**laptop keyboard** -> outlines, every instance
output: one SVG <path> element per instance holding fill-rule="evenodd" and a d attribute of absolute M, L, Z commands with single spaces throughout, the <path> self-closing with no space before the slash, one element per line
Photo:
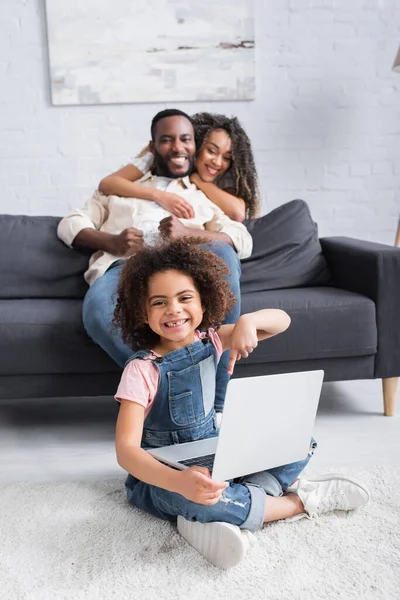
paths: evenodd
<path fill-rule="evenodd" d="M 211 455 L 206 455 L 189 459 L 178 461 L 179 464 L 182 464 L 188 467 L 193 466 L 203 466 L 209 469 L 210 473 L 211 473 L 213 466 L 215 458 L 215 454 L 209 454 Z"/>

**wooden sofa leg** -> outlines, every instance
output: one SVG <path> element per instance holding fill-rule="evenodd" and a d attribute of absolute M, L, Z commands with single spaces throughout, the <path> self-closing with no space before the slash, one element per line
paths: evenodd
<path fill-rule="evenodd" d="M 384 406 L 384 414 L 387 416 L 394 416 L 395 414 L 396 395 L 398 383 L 399 378 L 386 378 L 382 379 L 383 394 Z"/>
<path fill-rule="evenodd" d="M 399 217 L 398 227 L 395 239 L 394 246 L 399 247 L 400 247 L 400 219 Z"/>

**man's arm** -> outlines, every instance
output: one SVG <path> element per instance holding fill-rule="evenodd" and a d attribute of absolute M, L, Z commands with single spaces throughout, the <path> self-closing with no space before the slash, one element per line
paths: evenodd
<path fill-rule="evenodd" d="M 84 208 L 80 209 L 74 209 L 65 217 L 59 222 L 57 232 L 58 236 L 67 246 L 72 247 L 77 236 L 82 230 L 89 229 L 94 231 L 99 230 L 109 216 L 108 198 L 96 191 L 91 198 L 86 203 Z"/>
<path fill-rule="evenodd" d="M 74 247 L 82 247 L 97 250 L 101 250 L 117 257 L 121 257 L 125 255 L 139 250 L 143 244 L 143 232 L 135 228 L 131 227 L 124 230 L 119 234 L 112 234 L 95 230 L 91 228 L 87 228 L 80 231 L 74 239 L 72 245 Z"/>
<path fill-rule="evenodd" d="M 72 242 L 72 247 L 81 248 L 89 248 L 95 250 L 102 250 L 108 253 L 108 243 L 111 238 L 111 234 L 104 232 L 98 231 L 92 228 L 84 228 L 75 237 Z"/>
<path fill-rule="evenodd" d="M 132 227 L 124 230 L 119 234 L 112 234 L 100 231 L 101 226 L 105 223 L 109 215 L 108 198 L 100 193 L 96 191 L 92 197 L 88 200 L 84 208 L 74 210 L 60 221 L 57 231 L 58 236 L 68 247 L 84 247 L 107 252 L 116 257 L 124 256 L 127 252 L 131 252 L 137 250 L 142 246 L 143 240 L 143 236 L 142 232 Z"/>

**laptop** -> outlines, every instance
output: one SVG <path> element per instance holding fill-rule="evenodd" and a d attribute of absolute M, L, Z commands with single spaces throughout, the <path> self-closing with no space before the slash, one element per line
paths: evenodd
<path fill-rule="evenodd" d="M 219 436 L 186 443 L 148 449 L 149 453 L 162 462 L 178 469 L 184 469 L 194 465 L 208 466 L 213 480 L 222 481 L 303 460 L 307 457 L 323 381 L 324 370 L 311 371 L 233 379 L 229 381 Z"/>

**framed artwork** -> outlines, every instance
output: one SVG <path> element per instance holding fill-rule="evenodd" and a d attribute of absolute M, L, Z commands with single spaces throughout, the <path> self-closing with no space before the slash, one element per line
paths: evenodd
<path fill-rule="evenodd" d="M 254 62 L 254 17 L 253 0 L 222 0 L 218 2 L 207 0 L 193 0 L 186 2 L 179 0 L 116 0 L 109 2 L 94 0 L 46 0 L 46 4 L 52 101 L 54 105 L 95 104 L 146 102 L 248 100 L 254 98 L 255 85 Z"/>

